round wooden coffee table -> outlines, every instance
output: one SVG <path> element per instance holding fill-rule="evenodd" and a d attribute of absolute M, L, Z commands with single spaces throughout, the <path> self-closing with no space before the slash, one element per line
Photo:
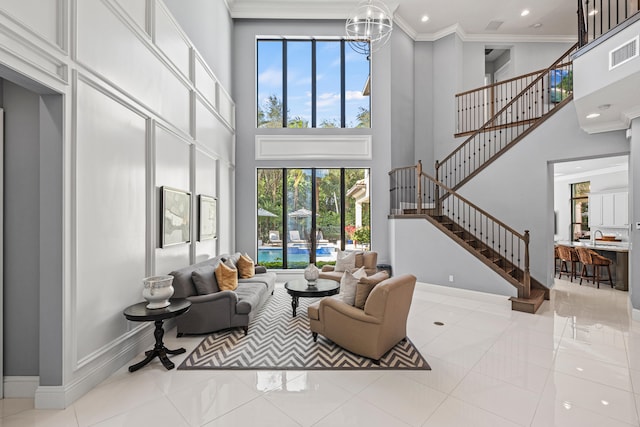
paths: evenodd
<path fill-rule="evenodd" d="M 315 283 L 311 283 L 304 279 L 296 279 L 285 282 L 285 288 L 292 297 L 292 307 L 293 317 L 295 317 L 300 298 L 308 298 L 329 296 L 337 294 L 340 288 L 340 284 L 336 281 L 325 279 L 318 279 Z"/>

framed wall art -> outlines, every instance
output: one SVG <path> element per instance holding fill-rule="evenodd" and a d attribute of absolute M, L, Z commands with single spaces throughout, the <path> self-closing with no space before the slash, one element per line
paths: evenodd
<path fill-rule="evenodd" d="M 187 243 L 191 241 L 191 231 L 190 227 L 191 209 L 191 193 L 164 186 L 160 188 L 162 193 L 161 202 L 161 247 L 166 247 L 178 244 Z"/>
<path fill-rule="evenodd" d="M 209 240 L 217 238 L 217 198 L 205 195 L 199 195 L 199 241 Z"/>

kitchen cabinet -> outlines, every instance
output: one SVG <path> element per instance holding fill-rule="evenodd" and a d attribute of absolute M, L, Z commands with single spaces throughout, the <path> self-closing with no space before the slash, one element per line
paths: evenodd
<path fill-rule="evenodd" d="M 589 228 L 600 227 L 606 228 L 615 227 L 619 228 L 628 227 L 629 222 L 628 217 L 628 192 L 612 192 L 610 193 L 593 193 L 589 195 Z"/>

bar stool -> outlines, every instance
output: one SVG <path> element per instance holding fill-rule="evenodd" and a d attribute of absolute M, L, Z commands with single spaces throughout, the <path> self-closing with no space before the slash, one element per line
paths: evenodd
<path fill-rule="evenodd" d="M 558 254 L 561 261 L 560 269 L 558 279 L 562 278 L 563 273 L 570 277 L 570 281 L 572 282 L 574 278 L 577 278 L 577 265 L 579 261 L 577 254 L 574 248 L 568 246 L 558 245 Z M 570 263 L 570 272 L 567 263 Z"/>
<path fill-rule="evenodd" d="M 612 275 L 611 275 L 610 266 L 612 262 L 607 258 L 601 255 L 596 252 L 586 248 L 576 248 L 579 260 L 583 265 L 580 276 L 580 285 L 584 277 L 588 282 L 590 277 L 595 284 L 596 284 L 598 289 L 601 282 L 609 282 L 609 283 L 613 289 Z M 606 267 L 608 278 L 603 280 L 601 273 L 601 267 Z M 588 275 L 588 266 L 592 266 L 592 275 Z"/>

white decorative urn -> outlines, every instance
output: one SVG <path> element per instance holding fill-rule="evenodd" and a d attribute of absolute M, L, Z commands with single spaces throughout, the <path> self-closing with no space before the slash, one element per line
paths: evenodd
<path fill-rule="evenodd" d="M 311 284 L 315 283 L 319 276 L 320 271 L 314 264 L 310 264 L 305 268 L 304 273 L 304 278 Z"/>
<path fill-rule="evenodd" d="M 161 276 L 153 276 L 143 279 L 144 287 L 142 294 L 143 296 L 149 303 L 146 307 L 149 309 L 157 309 L 166 307 L 171 304 L 169 300 L 175 291 L 172 285 L 174 276 L 168 275 L 163 275 Z"/>

